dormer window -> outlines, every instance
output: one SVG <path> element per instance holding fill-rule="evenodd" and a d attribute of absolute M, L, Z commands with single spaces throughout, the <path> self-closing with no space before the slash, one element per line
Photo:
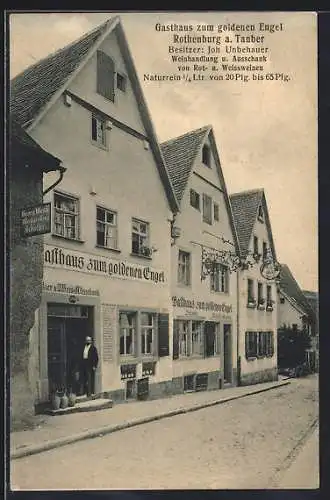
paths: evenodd
<path fill-rule="evenodd" d="M 263 210 L 261 204 L 258 209 L 258 220 L 262 222 L 264 222 L 264 215 Z"/>
<path fill-rule="evenodd" d="M 210 167 L 210 148 L 209 146 L 205 144 L 203 147 L 202 152 L 202 160 L 203 164 L 209 167 Z"/>

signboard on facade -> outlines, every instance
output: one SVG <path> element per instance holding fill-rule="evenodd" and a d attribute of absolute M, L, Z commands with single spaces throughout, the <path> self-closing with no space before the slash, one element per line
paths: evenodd
<path fill-rule="evenodd" d="M 173 296 L 172 299 L 172 303 L 173 307 L 178 307 L 188 309 L 203 311 L 221 312 L 227 314 L 232 313 L 232 305 L 224 303 L 216 303 L 212 301 L 203 301 L 192 299 L 186 299 L 185 297 L 181 297 Z"/>
<path fill-rule="evenodd" d="M 22 230 L 22 235 L 26 237 L 31 236 L 45 234 L 51 232 L 51 203 L 45 203 L 22 209 L 20 214 Z"/>
<path fill-rule="evenodd" d="M 44 266 L 73 271 L 83 272 L 89 274 L 94 274 L 104 276 L 110 278 L 116 278 L 130 280 L 136 280 L 149 283 L 162 284 L 166 283 L 165 272 L 158 269 L 155 269 L 150 266 L 137 264 L 122 260 L 113 259 L 105 256 L 85 253 L 50 245 L 44 245 Z"/>

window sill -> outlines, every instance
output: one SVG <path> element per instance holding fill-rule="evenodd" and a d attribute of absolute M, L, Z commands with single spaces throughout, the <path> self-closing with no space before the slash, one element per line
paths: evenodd
<path fill-rule="evenodd" d="M 273 307 L 271 306 L 267 306 L 266 309 L 267 312 L 272 312 L 273 311 Z"/>
<path fill-rule="evenodd" d="M 139 258 L 151 261 L 152 259 L 152 257 L 143 255 L 144 254 L 130 253 L 130 256 Z"/>
<path fill-rule="evenodd" d="M 187 289 L 191 288 L 191 284 L 187 284 L 179 282 L 177 284 L 178 287 Z"/>
<path fill-rule="evenodd" d="M 137 357 L 134 355 L 129 356 L 121 355 L 120 356 L 119 363 L 122 364 L 137 364 L 138 362 Z"/>
<path fill-rule="evenodd" d="M 101 150 L 105 151 L 109 151 L 109 147 L 105 145 L 101 144 L 100 144 L 92 139 L 90 140 L 92 141 L 90 141 L 93 146 Z"/>
<path fill-rule="evenodd" d="M 256 308 L 256 303 L 247 303 L 247 308 L 254 309 Z"/>
<path fill-rule="evenodd" d="M 109 251 L 110 252 L 121 253 L 121 250 L 119 249 L 108 247 L 107 247 L 100 245 L 95 245 L 95 247 L 100 249 Z"/>
<path fill-rule="evenodd" d="M 247 357 L 246 360 L 249 361 L 254 361 L 258 359 L 258 357 L 256 356 L 251 357 L 253 356 L 249 357 Z"/>
<path fill-rule="evenodd" d="M 224 295 L 228 296 L 229 295 L 229 291 L 226 291 L 210 290 L 210 292 L 218 295 Z"/>
<path fill-rule="evenodd" d="M 265 310 L 265 306 L 263 305 L 258 305 L 257 308 L 259 310 Z"/>
<path fill-rule="evenodd" d="M 55 238 L 56 238 L 81 244 L 85 243 L 85 240 L 78 239 L 66 237 L 66 236 L 59 235 L 55 233 L 52 233 L 52 237 Z"/>
<path fill-rule="evenodd" d="M 177 358 L 177 360 L 182 361 L 187 361 L 195 359 L 208 359 L 201 355 L 192 355 L 188 356 L 179 356 L 179 358 Z M 211 356 L 209 357 L 213 357 L 215 356 Z"/>

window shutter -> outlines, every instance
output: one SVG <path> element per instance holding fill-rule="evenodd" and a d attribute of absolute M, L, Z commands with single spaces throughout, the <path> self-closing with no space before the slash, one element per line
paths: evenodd
<path fill-rule="evenodd" d="M 208 357 L 213 356 L 214 354 L 215 330 L 213 322 L 205 322 L 204 325 L 204 333 L 205 343 L 204 341 L 205 349 L 205 356 Z"/>
<path fill-rule="evenodd" d="M 173 320 L 173 359 L 178 359 L 179 357 L 179 335 L 178 320 Z"/>
<path fill-rule="evenodd" d="M 158 317 L 158 353 L 159 357 L 169 356 L 169 315 L 167 314 L 159 314 Z"/>
<path fill-rule="evenodd" d="M 248 358 L 249 356 L 249 332 L 246 332 L 245 335 L 245 357 Z"/>
<path fill-rule="evenodd" d="M 114 101 L 114 84 L 115 70 L 114 61 L 107 55 L 101 51 L 97 51 L 97 92 L 102 95 L 109 100 Z"/>

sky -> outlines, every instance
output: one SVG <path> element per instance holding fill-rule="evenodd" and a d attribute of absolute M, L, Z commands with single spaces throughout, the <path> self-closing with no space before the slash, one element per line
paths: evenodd
<path fill-rule="evenodd" d="M 317 148 L 317 25 L 316 14 L 311 12 L 186 12 L 115 12 L 106 12 L 36 13 L 11 13 L 10 18 L 10 72 L 11 78 L 41 58 L 73 41 L 114 15 L 120 15 L 131 52 L 158 138 L 160 142 L 206 125 L 212 124 L 228 193 L 264 187 L 278 261 L 288 265 L 302 289 L 318 291 Z M 290 76 L 289 82 L 277 81 L 204 81 L 186 82 L 144 81 L 144 74 L 169 74 L 178 73 L 177 65 L 171 62 L 168 46 L 173 44 L 173 32 L 156 31 L 155 24 L 191 24 L 195 29 L 189 35 L 219 35 L 223 37 L 229 33 L 207 32 L 196 32 L 196 25 L 211 25 L 215 27 L 229 23 L 255 24 L 258 29 L 260 22 L 267 24 L 283 24 L 283 31 L 256 33 L 265 37 L 263 46 L 268 48 L 265 72 L 285 73 Z"/>

